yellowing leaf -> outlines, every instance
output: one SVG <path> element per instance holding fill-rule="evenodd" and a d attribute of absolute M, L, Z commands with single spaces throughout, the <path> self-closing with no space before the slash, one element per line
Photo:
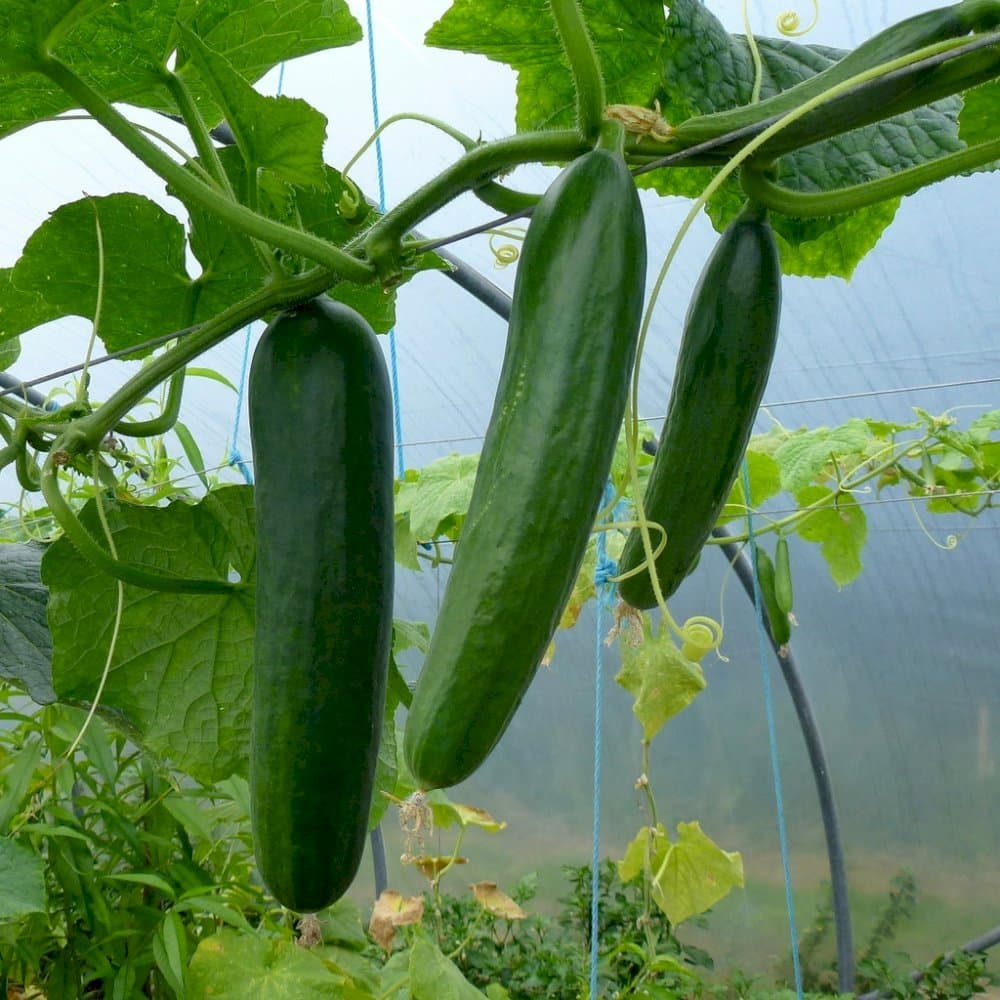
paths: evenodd
<path fill-rule="evenodd" d="M 404 897 L 399 893 L 392 890 L 385 890 L 380 894 L 375 904 L 369 926 L 369 934 L 387 952 L 391 949 L 397 927 L 421 923 L 424 907 L 424 896 Z"/>
<path fill-rule="evenodd" d="M 464 829 L 474 825 L 489 832 L 498 832 L 506 827 L 506 822 L 497 820 L 485 810 L 480 808 L 451 802 L 442 790 L 436 790 L 427 794 L 426 799 L 432 810 L 434 825 L 441 828 L 448 828 L 456 823 Z"/>
<path fill-rule="evenodd" d="M 527 917 L 526 912 L 512 899 L 498 888 L 495 882 L 484 881 L 473 884 L 471 888 L 476 899 L 484 909 L 497 916 L 503 917 L 509 920 L 521 920 Z"/>
<path fill-rule="evenodd" d="M 622 882 L 629 882 L 639 877 L 645 868 L 648 849 L 651 870 L 657 870 L 662 863 L 671 845 L 662 824 L 658 823 L 655 827 L 644 826 L 628 846 L 624 856 L 618 863 L 618 873 Z"/>
<path fill-rule="evenodd" d="M 703 833 L 698 822 L 677 824 L 678 840 L 669 846 L 658 863 L 653 864 L 653 899 L 674 925 L 709 909 L 736 887 L 742 887 L 744 883 L 742 859 L 739 853 L 724 851 Z"/>
<path fill-rule="evenodd" d="M 654 638 L 647 624 L 643 643 L 638 646 L 622 645 L 622 667 L 615 680 L 634 697 L 633 711 L 643 727 L 643 740 L 649 742 L 669 718 L 683 710 L 706 685 L 704 675 L 699 665 L 686 659 L 665 627 Z"/>
<path fill-rule="evenodd" d="M 461 856 L 439 856 L 422 855 L 409 858 L 407 863 L 414 865 L 428 880 L 433 881 L 444 871 L 454 865 L 462 865 L 468 863 L 468 858 Z"/>

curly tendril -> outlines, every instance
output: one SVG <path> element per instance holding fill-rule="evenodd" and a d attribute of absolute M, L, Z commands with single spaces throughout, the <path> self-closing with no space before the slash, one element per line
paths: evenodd
<path fill-rule="evenodd" d="M 499 244 L 495 242 L 500 238 L 523 240 L 525 232 L 523 228 L 507 228 L 494 230 L 490 232 L 489 248 L 494 257 L 495 268 L 502 269 L 517 261 L 520 255 L 520 249 L 512 243 Z"/>
<path fill-rule="evenodd" d="M 696 616 L 686 620 L 680 630 L 680 637 L 682 641 L 681 653 L 684 657 L 693 662 L 699 662 L 707 653 L 720 647 L 723 637 L 723 632 L 721 624 L 710 617 L 702 616 Z"/>
<path fill-rule="evenodd" d="M 819 0 L 812 0 L 813 14 L 812 18 L 805 27 L 801 27 L 801 17 L 797 11 L 789 10 L 782 12 L 776 20 L 777 29 L 784 37 L 800 37 L 812 31 L 818 22 L 819 18 Z"/>

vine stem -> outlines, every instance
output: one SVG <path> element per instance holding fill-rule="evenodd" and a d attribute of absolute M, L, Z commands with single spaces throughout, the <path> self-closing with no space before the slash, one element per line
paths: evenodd
<path fill-rule="evenodd" d="M 58 86 L 142 162 L 175 189 L 182 199 L 197 204 L 239 232 L 264 241 L 270 245 L 311 260 L 346 279 L 360 283 L 371 283 L 375 277 L 371 265 L 318 237 L 259 215 L 194 176 L 160 149 L 126 119 L 101 95 L 63 63 L 51 56 L 40 60 L 36 68 Z"/>
<path fill-rule="evenodd" d="M 254 294 L 228 308 L 203 324 L 173 347 L 155 358 L 117 390 L 94 412 L 78 420 L 74 426 L 76 451 L 92 449 L 98 446 L 103 438 L 143 397 L 189 362 L 236 330 L 268 313 L 306 300 L 321 293 L 335 283 L 336 276 L 324 268 L 315 268 L 305 274 L 284 279 L 279 283 L 270 284 Z"/>
<path fill-rule="evenodd" d="M 547 161 L 566 161 L 588 151 L 590 146 L 575 129 L 520 133 L 473 149 L 429 182 L 411 194 L 373 225 L 363 242 L 368 259 L 383 279 L 391 279 L 400 272 L 401 243 L 405 234 L 460 194 L 479 188 L 500 172 L 523 163 Z"/>
<path fill-rule="evenodd" d="M 771 210 L 791 217 L 802 218 L 830 216 L 857 210 L 891 198 L 906 196 L 925 186 L 990 163 L 1000 158 L 1000 139 L 995 139 L 965 148 L 876 179 L 842 188 L 817 192 L 798 191 L 787 188 L 772 180 L 753 162 L 745 163 L 739 177 L 741 185 L 750 197 Z"/>
<path fill-rule="evenodd" d="M 604 81 L 596 51 L 586 26 L 578 0 L 550 0 L 550 10 L 555 21 L 561 43 L 568 59 L 576 93 L 577 125 L 582 135 L 590 139 L 595 139 L 601 127 L 606 102 Z"/>

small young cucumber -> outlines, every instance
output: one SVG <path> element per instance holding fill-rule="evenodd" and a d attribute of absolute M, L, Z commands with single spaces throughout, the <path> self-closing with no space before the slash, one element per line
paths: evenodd
<path fill-rule="evenodd" d="M 789 555 L 789 546 L 787 538 L 780 536 L 776 544 L 775 562 L 775 594 L 778 607 L 787 615 L 793 611 L 794 598 Z"/>
<path fill-rule="evenodd" d="M 352 309 L 323 297 L 281 314 L 268 327 L 257 346 L 249 376 L 248 396 L 254 460 L 257 569 L 250 775 L 251 811 L 257 865 L 274 898 L 292 910 L 311 913 L 332 903 L 346 891 L 356 875 L 365 842 L 383 715 L 392 619 L 393 565 L 393 495 L 391 390 L 381 347 L 367 322 Z"/>
<path fill-rule="evenodd" d="M 515 284 L 506 353 L 468 512 L 406 725 L 404 747 L 410 769 L 423 788 L 449 787 L 475 771 L 500 739 L 530 683 L 552 637 L 581 565 L 619 434 L 637 342 L 646 274 L 644 221 L 634 181 L 620 155 L 601 149 L 582 155 L 562 172 L 537 205 L 524 243 Z"/>
<path fill-rule="evenodd" d="M 775 566 L 769 554 L 762 547 L 755 545 L 755 558 L 758 582 L 769 631 L 772 638 L 779 646 L 783 646 L 789 642 L 791 635 L 791 624 L 788 613 L 779 606 L 776 594 L 776 577 Z"/>
<path fill-rule="evenodd" d="M 667 542 L 654 564 L 664 599 L 672 595 L 692 568 L 722 509 L 736 477 L 766 385 L 777 340 L 780 309 L 781 271 L 775 239 L 765 213 L 751 204 L 726 228 L 704 268 L 686 318 L 663 434 L 656 452 L 644 498 L 645 518 L 663 527 Z M 618 584 L 622 599 L 634 607 L 647 610 L 657 603 L 648 567 Z M 620 574 L 638 568 L 646 559 L 640 530 L 631 530 L 619 562 Z M 661 532 L 650 531 L 654 545 Z"/>

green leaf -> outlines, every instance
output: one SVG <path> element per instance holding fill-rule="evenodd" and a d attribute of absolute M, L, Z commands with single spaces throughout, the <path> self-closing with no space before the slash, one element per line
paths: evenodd
<path fill-rule="evenodd" d="M 836 503 L 819 510 L 797 524 L 796 530 L 804 540 L 819 543 L 821 553 L 827 562 L 833 579 L 840 587 L 853 581 L 860 573 L 862 568 L 861 553 L 866 539 L 867 523 L 865 512 L 852 495 L 841 495 Z M 800 490 L 796 495 L 798 505 L 803 507 L 830 495 L 830 491 L 816 486 Z"/>
<path fill-rule="evenodd" d="M 156 890 L 162 893 L 172 900 L 175 896 L 175 890 L 168 882 L 161 877 L 153 873 L 135 872 L 118 873 L 102 876 L 106 880 L 142 885 Z"/>
<path fill-rule="evenodd" d="M 392 645 L 394 656 L 413 647 L 424 654 L 429 647 L 430 635 L 430 627 L 425 623 L 393 618 Z"/>
<path fill-rule="evenodd" d="M 343 897 L 331 906 L 322 911 L 318 918 L 321 924 L 323 941 L 325 945 L 335 945 L 354 951 L 363 951 L 368 945 L 368 938 L 361 920 L 359 905 L 349 897 Z"/>
<path fill-rule="evenodd" d="M 254 0 L 183 0 L 180 19 L 200 37 L 208 47 L 227 59 L 234 71 L 251 83 L 257 82 L 268 70 L 282 63 L 305 55 L 353 44 L 362 38 L 361 26 L 350 12 L 347 0 L 269 0 L 268 4 Z M 187 62 L 177 70 L 189 83 L 197 96 L 208 97 L 197 78 L 196 68 Z M 211 125 L 217 124 L 221 115 L 213 115 L 205 105 L 212 102 L 199 101 L 202 112 Z"/>
<path fill-rule="evenodd" d="M 389 801 L 382 792 L 393 794 L 397 785 L 399 748 L 397 740 L 397 731 L 395 716 L 399 701 L 393 696 L 391 686 L 387 697 L 378 752 L 373 796 L 368 821 L 368 830 L 372 830 L 379 824 L 389 805 Z"/>
<path fill-rule="evenodd" d="M 517 73 L 516 127 L 520 131 L 573 126 L 575 122 L 575 99 L 572 79 L 562 53 L 553 19 L 544 0 L 456 0 L 442 18 L 426 33 L 427 45 L 479 54 L 511 66 Z M 604 73 L 608 103 L 650 104 L 658 81 L 657 62 L 664 30 L 664 9 L 659 0 L 583 0 L 581 7 Z"/>
<path fill-rule="evenodd" d="M 153 937 L 153 953 L 157 965 L 170 987 L 177 996 L 186 996 L 187 938 L 183 922 L 175 911 L 171 911 L 166 914 L 162 923 Z"/>
<path fill-rule="evenodd" d="M 99 253 L 98 224 L 104 253 L 104 281 L 100 336 L 108 350 L 124 349 L 185 326 L 192 282 L 185 267 L 185 234 L 181 222 L 150 200 L 135 194 L 116 194 L 104 197 L 87 198 L 60 206 L 29 238 L 10 275 L 13 297 L 0 297 L 0 328 L 5 338 L 51 320 L 71 315 L 94 319 L 98 300 Z"/>
<path fill-rule="evenodd" d="M 226 58 L 206 45 L 194 32 L 181 28 L 182 43 L 223 112 L 245 163 L 254 175 L 258 169 L 268 170 L 291 184 L 320 188 L 326 184 L 323 150 L 326 134 L 327 118 L 302 100 L 282 96 L 270 97 L 261 95 L 237 72 Z"/>
<path fill-rule="evenodd" d="M 396 514 L 409 514 L 410 531 L 418 540 L 429 540 L 438 536 L 442 524 L 452 517 L 464 517 L 468 509 L 480 456 L 452 453 L 425 466 L 415 482 L 405 481 L 400 485 L 396 498 Z"/>
<path fill-rule="evenodd" d="M 653 866 L 653 899 L 674 925 L 706 911 L 727 895 L 734 888 L 744 886 L 742 858 L 738 853 L 724 851 L 704 834 L 697 822 L 677 824 L 678 840 L 668 849 L 662 862 Z"/>
<path fill-rule="evenodd" d="M 441 952 L 436 945 L 421 935 L 414 944 L 410 954 L 409 970 L 410 974 L 410 989 L 412 1000 L 482 1000 L 484 994 L 468 982 L 456 965 Z"/>
<path fill-rule="evenodd" d="M 996 139 L 1000 134 L 1000 81 L 995 80 L 972 89 L 965 93 L 963 107 L 959 115 L 959 135 L 966 144 L 971 145 Z"/>
<path fill-rule="evenodd" d="M 4 0 L 0 7 L 0 63 L 4 71 L 0 76 L 0 136 L 75 106 L 64 92 L 34 70 L 42 65 L 41 53 L 47 49 L 111 102 L 148 103 L 154 106 L 172 106 L 164 90 L 161 72 L 170 51 L 178 0 L 132 0 L 110 4 L 101 0 L 53 0 L 40 4 L 32 0 Z"/>
<path fill-rule="evenodd" d="M 0 676 L 19 683 L 38 704 L 52 703 L 56 697 L 52 685 L 52 646 L 46 614 L 48 591 L 42 583 L 40 569 L 44 546 L 33 543 L 25 544 L 0 544 L 0 647 L 4 651 L 0 663 Z"/>
<path fill-rule="evenodd" d="M 237 995 L 245 1000 L 310 1000 L 314 998 L 344 998 L 343 978 L 330 971 L 319 957 L 286 938 L 275 938 L 223 929 L 200 942 L 188 968 L 188 1000 L 200 1000 Z"/>
<path fill-rule="evenodd" d="M 981 443 L 990 441 L 994 433 L 1000 431 L 1000 409 L 990 411 L 979 416 L 969 424 L 967 432 L 972 439 Z"/>
<path fill-rule="evenodd" d="M 699 665 L 688 660 L 683 656 L 666 627 L 661 627 L 659 634 L 654 637 L 646 620 L 644 641 L 638 646 L 622 645 L 622 666 L 615 681 L 634 697 L 633 711 L 643 727 L 643 740 L 648 743 L 669 719 L 687 707 L 706 686 L 704 675 Z"/>
<path fill-rule="evenodd" d="M 828 469 L 834 456 L 859 455 L 866 451 L 871 436 L 869 427 L 863 419 L 853 418 L 837 428 L 821 427 L 792 436 L 776 450 L 775 457 L 780 467 L 782 488 L 790 492 L 798 492 L 815 481 L 816 477 Z"/>
<path fill-rule="evenodd" d="M 0 920 L 15 919 L 30 913 L 43 912 L 47 909 L 43 861 L 37 854 L 8 838 L 0 838 Z"/>
<path fill-rule="evenodd" d="M 180 442 L 188 463 L 197 476 L 205 489 L 209 489 L 210 484 L 204 469 L 205 463 L 197 442 L 186 425 L 180 421 L 176 421 L 172 429 Z"/>
<path fill-rule="evenodd" d="M 758 509 L 763 502 L 779 493 L 782 487 L 780 470 L 778 464 L 772 456 L 763 452 L 747 450 L 746 456 L 753 509 Z M 744 492 L 742 472 L 734 483 L 719 519 L 720 523 L 747 518 L 747 502 Z"/>
<path fill-rule="evenodd" d="M 0 331 L 0 371 L 6 371 L 19 359 L 21 347 L 19 338 L 15 336 L 8 339 L 4 337 L 2 331 Z M 0 288 L 2 288 L 5 280 L 1 275 L 0 278 Z M 11 269 L 4 269 L 8 275 Z"/>
<path fill-rule="evenodd" d="M 212 492 L 196 505 L 175 502 L 164 508 L 146 508 L 106 502 L 108 518 L 120 559 L 180 575 L 225 578 L 232 567 L 249 586 L 230 595 L 195 595 L 152 592 L 126 585 L 121 628 L 101 703 L 110 720 L 125 725 L 133 737 L 184 772 L 208 783 L 246 769 L 252 655 L 254 546 L 251 487 L 228 486 Z M 49 622 L 53 639 L 53 679 L 58 698 L 86 705 L 92 700 L 103 673 L 115 617 L 117 582 L 88 563 L 64 537 L 49 547 L 42 564 L 42 579 L 50 588 Z M 82 511 L 82 519 L 96 538 L 101 536 L 92 500 Z"/>

